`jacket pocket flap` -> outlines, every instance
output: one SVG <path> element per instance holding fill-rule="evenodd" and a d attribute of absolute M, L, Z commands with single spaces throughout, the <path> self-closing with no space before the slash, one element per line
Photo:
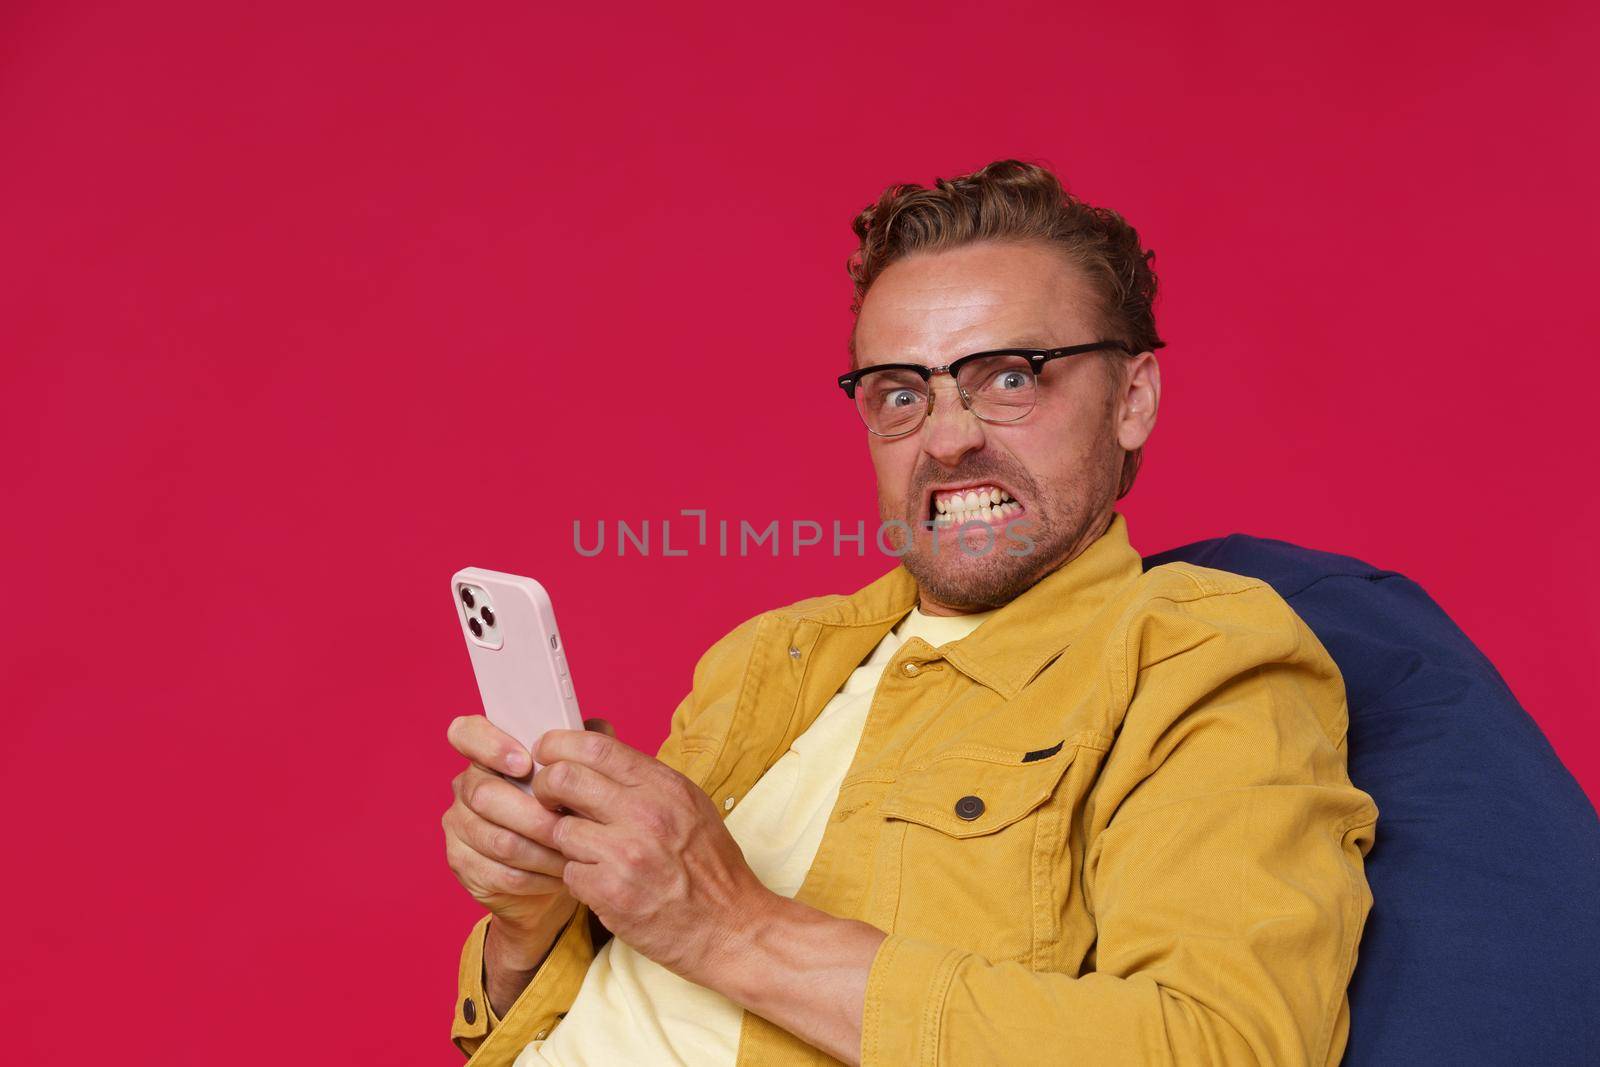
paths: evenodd
<path fill-rule="evenodd" d="M 992 833 L 1017 821 L 1049 799 L 1079 746 L 1056 745 L 1054 749 L 1026 752 L 969 745 L 934 757 L 929 763 L 905 770 L 879 803 L 879 814 L 926 826 L 952 837 L 965 838 Z"/>

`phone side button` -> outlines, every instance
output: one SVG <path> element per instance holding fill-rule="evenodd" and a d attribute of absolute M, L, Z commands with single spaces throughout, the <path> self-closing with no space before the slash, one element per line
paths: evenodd
<path fill-rule="evenodd" d="M 569 700 L 575 699 L 575 693 L 570 678 L 563 675 L 561 679 L 561 685 L 564 697 Z"/>
<path fill-rule="evenodd" d="M 560 677 L 564 678 L 568 677 L 568 670 L 567 663 L 563 654 L 558 651 L 554 657 L 558 673 Z"/>

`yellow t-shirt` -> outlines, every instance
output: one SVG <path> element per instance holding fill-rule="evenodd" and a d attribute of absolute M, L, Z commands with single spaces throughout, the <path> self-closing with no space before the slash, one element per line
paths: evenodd
<path fill-rule="evenodd" d="M 994 612 L 955 616 L 928 616 L 913 608 L 850 676 L 809 727 L 736 805 L 724 821 L 755 874 L 770 890 L 791 898 L 799 890 L 819 847 L 840 786 L 858 746 L 875 689 L 887 663 L 908 639 L 919 636 L 934 648 L 967 636 Z M 598 952 L 568 1013 L 548 1039 L 529 1042 L 512 1067 L 613 1067 L 617 1064 L 696 1067 L 733 1067 L 736 1059 L 744 1009 L 721 994 L 689 982 L 612 938 Z"/>

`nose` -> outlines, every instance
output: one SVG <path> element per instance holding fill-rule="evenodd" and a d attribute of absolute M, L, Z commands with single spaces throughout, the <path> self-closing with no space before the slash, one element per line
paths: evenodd
<path fill-rule="evenodd" d="M 932 409 L 927 416 L 922 429 L 922 450 L 936 461 L 948 467 L 957 466 L 966 454 L 983 447 L 985 440 L 983 424 L 965 405 L 954 382 L 936 384 L 932 390 Z"/>

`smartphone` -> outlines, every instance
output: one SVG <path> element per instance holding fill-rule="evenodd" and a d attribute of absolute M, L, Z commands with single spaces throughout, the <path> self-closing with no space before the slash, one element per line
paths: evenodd
<path fill-rule="evenodd" d="M 529 749 L 549 729 L 583 730 L 583 723 L 550 598 L 542 586 L 532 578 L 468 566 L 451 577 L 451 592 L 488 720 Z M 506 778 L 525 792 L 532 793 L 531 774 L 523 779 Z"/>

